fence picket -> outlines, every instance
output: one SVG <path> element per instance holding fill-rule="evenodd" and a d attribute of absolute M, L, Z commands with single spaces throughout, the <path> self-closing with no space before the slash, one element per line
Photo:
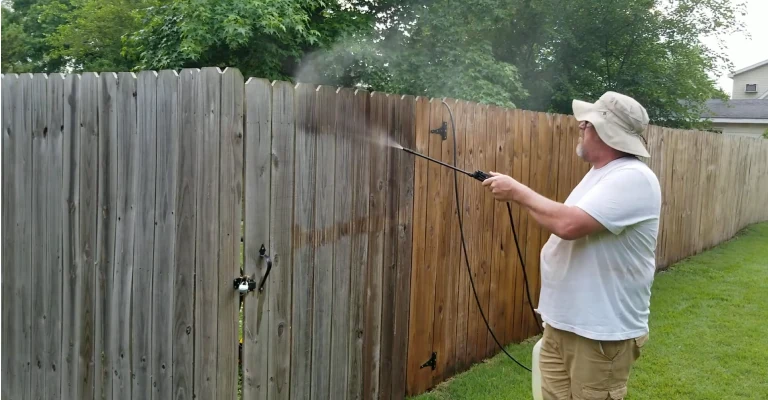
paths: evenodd
<path fill-rule="evenodd" d="M 174 331 L 173 308 L 177 300 L 174 288 L 175 264 L 176 209 L 177 187 L 179 176 L 178 165 L 180 148 L 179 109 L 179 76 L 176 71 L 161 71 L 157 78 L 157 167 L 154 181 L 156 189 L 155 204 L 154 262 L 152 282 L 151 317 L 152 332 L 151 343 L 152 399 L 173 399 L 173 384 L 172 379 Z"/>

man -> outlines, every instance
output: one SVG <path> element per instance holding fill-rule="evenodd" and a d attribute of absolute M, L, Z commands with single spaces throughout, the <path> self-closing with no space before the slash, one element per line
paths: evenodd
<path fill-rule="evenodd" d="M 547 199 L 508 176 L 495 173 L 483 183 L 499 201 L 514 201 L 525 209 L 544 227 L 553 233 L 541 252 L 541 292 L 538 310 L 545 325 L 540 356 L 542 392 L 545 399 L 624 399 L 631 366 L 640 355 L 640 350 L 649 336 L 648 322 L 651 288 L 655 271 L 655 252 L 661 205 L 661 194 L 657 176 L 635 156 L 649 157 L 641 136 L 649 121 L 646 111 L 634 98 L 608 91 L 594 104 L 574 100 L 572 107 L 581 131 L 576 153 L 593 166 L 563 204 Z"/>

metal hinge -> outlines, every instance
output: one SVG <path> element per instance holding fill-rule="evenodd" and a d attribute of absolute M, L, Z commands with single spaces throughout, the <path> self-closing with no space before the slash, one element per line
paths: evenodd
<path fill-rule="evenodd" d="M 421 368 L 431 367 L 432 371 L 436 369 L 436 362 L 437 354 L 436 352 L 432 352 L 430 359 L 428 361 L 421 365 L 420 369 Z"/>
<path fill-rule="evenodd" d="M 447 138 L 447 123 L 443 120 L 441 127 L 436 129 L 431 129 L 430 132 L 431 133 L 439 134 L 441 137 L 443 141 L 448 139 Z"/>

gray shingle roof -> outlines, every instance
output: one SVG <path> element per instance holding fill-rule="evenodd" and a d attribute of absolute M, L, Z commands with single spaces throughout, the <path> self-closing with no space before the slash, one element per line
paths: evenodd
<path fill-rule="evenodd" d="M 745 119 L 768 119 L 768 99 L 741 99 L 735 100 L 731 99 L 726 102 L 719 100 L 709 100 L 705 103 L 710 112 L 703 112 L 701 118 L 722 118 Z"/>

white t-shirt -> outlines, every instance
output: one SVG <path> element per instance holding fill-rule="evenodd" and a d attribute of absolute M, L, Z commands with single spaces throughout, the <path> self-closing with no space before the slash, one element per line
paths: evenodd
<path fill-rule="evenodd" d="M 594 340 L 620 340 L 638 337 L 648 332 L 648 321 L 651 291 L 655 270 L 655 253 L 661 205 L 661 192 L 658 179 L 646 164 L 634 157 L 616 159 L 599 169 L 592 168 L 568 197 L 564 204 L 580 207 L 608 229 L 570 242 L 551 234 L 541 253 L 541 290 L 538 310 L 544 322 L 558 329 L 569 331 Z"/>

